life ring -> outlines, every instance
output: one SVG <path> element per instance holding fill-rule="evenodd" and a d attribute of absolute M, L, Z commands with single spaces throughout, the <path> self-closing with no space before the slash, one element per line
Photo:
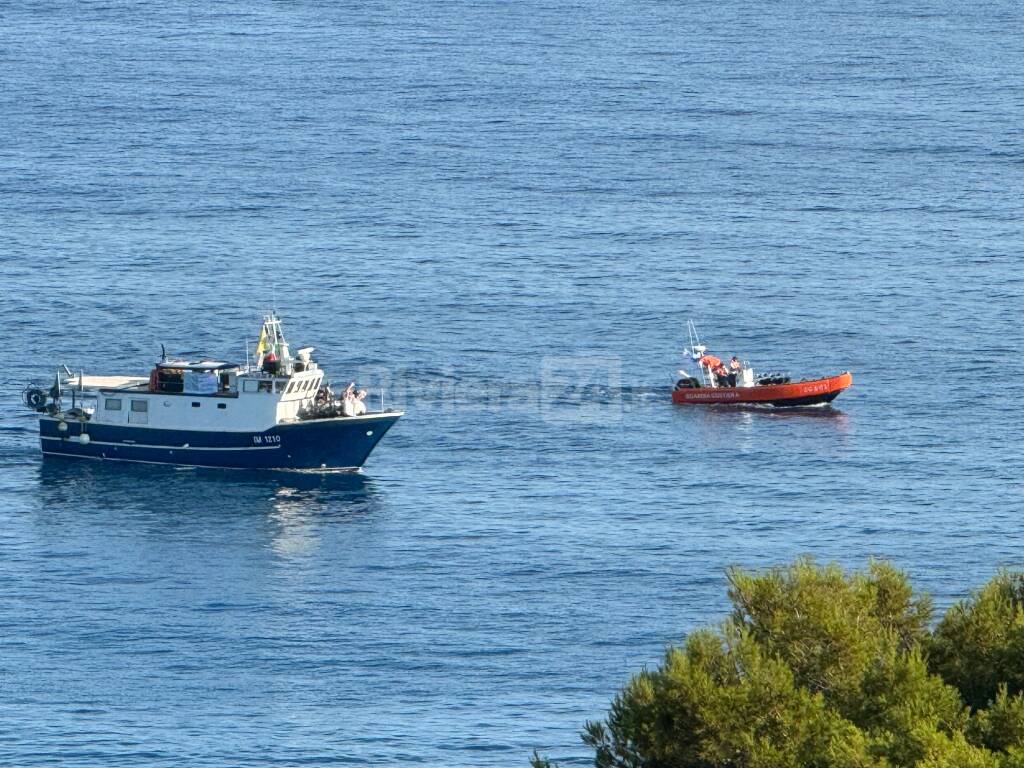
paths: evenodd
<path fill-rule="evenodd" d="M 45 392 L 37 388 L 33 388 L 26 391 L 24 397 L 26 404 L 37 411 L 45 407 L 47 397 Z"/>

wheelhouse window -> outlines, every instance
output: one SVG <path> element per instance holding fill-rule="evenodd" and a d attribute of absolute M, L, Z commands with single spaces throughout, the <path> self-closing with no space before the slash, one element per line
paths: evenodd
<path fill-rule="evenodd" d="M 148 401 L 144 400 L 131 400 L 131 411 L 138 413 L 143 413 L 148 412 Z"/>
<path fill-rule="evenodd" d="M 106 398 L 104 406 L 105 410 L 110 411 L 122 411 L 122 400 L 114 398 Z"/>

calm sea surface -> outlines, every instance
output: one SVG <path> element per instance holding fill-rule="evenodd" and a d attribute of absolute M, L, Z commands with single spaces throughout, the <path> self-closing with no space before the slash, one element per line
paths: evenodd
<path fill-rule="evenodd" d="M 890 557 L 944 605 L 1003 565 L 1024 567 L 1022 418 L 1024 270 L 1024 12 L 1017 2 L 401 2 L 5 2 L 0 5 L 0 395 L 0 765 L 371 765 L 524 766 L 533 747 L 572 766 L 588 762 L 577 734 L 628 677 L 694 628 L 723 616 L 725 566 L 765 567 L 805 553 L 859 567 L 871 556 Z M 267 306 L 280 309 L 293 344 L 312 345 L 336 383 L 356 378 L 409 411 L 358 476 L 274 474 L 40 461 L 34 416 L 19 406 L 21 386 L 64 362 L 92 373 L 146 371 L 164 342 L 169 351 L 241 358 Z M 672 407 L 667 398 L 691 317 L 716 351 L 796 374 L 853 369 L 856 385 L 829 409 L 790 414 Z"/>

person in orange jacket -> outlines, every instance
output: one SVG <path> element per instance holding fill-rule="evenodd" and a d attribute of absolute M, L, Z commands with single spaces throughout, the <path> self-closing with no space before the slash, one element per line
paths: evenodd
<path fill-rule="evenodd" d="M 710 372 L 712 377 L 712 381 L 721 386 L 728 383 L 728 370 L 723 364 L 720 358 L 711 354 L 704 354 L 698 361 L 699 364 L 706 367 Z"/>
<path fill-rule="evenodd" d="M 724 364 L 720 361 L 710 369 L 718 386 L 728 386 L 728 370 Z"/>

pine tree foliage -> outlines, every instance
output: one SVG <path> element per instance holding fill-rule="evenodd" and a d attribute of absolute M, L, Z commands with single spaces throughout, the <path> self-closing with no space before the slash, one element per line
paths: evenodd
<path fill-rule="evenodd" d="M 1001 573 L 981 589 L 948 610 L 933 631 L 931 600 L 914 592 L 907 575 L 885 562 L 871 562 L 863 572 L 846 573 L 838 566 L 801 559 L 790 565 L 755 573 L 732 568 L 727 574 L 732 612 L 720 627 L 693 632 L 681 646 L 669 648 L 658 668 L 637 673 L 615 697 L 604 721 L 586 723 L 582 739 L 593 750 L 595 768 L 1024 768 L 1024 574 Z M 536 752 L 531 763 L 536 768 L 556 768 Z"/>
<path fill-rule="evenodd" d="M 1005 685 L 1011 695 L 1024 690 L 1024 575 L 1002 572 L 966 600 L 951 608 L 936 627 L 929 649 L 933 670 L 958 688 L 967 703 L 974 707 L 983 707 L 998 694 L 1000 686 Z"/>

